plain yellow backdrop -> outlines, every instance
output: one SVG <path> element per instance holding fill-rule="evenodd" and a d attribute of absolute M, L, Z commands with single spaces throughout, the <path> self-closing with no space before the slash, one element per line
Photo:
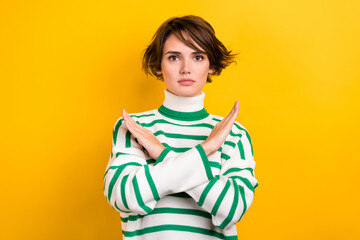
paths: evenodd
<path fill-rule="evenodd" d="M 359 239 L 359 147 L 360 13 L 360 1 L 281 0 L 193 1 L 129 1 L 113 0 L 95 1 L 53 0 L 11 1 L 0 2 L 1 156 L 1 214 L 0 239 L 121 239 L 120 216 L 108 204 L 102 192 L 104 171 L 110 155 L 112 129 L 123 108 L 132 113 L 158 108 L 162 104 L 164 84 L 153 77 L 146 77 L 141 68 L 141 58 L 143 50 L 160 24 L 170 17 L 191 14 L 198 15 L 210 22 L 225 45 L 239 54 L 236 65 L 232 65 L 204 89 L 206 110 L 225 117 L 236 99 L 240 102 L 240 112 L 237 120 L 249 130 L 253 142 L 256 165 L 255 173 L 259 183 L 253 204 L 241 222 L 237 223 L 239 239 L 247 240 L 258 239 L 294 240 L 301 239 Z"/>

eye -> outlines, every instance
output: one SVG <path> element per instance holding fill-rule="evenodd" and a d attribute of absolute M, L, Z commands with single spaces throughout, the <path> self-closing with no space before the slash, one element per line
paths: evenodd
<path fill-rule="evenodd" d="M 167 58 L 171 61 L 175 61 L 179 59 L 179 57 L 175 55 L 172 55 Z"/>
<path fill-rule="evenodd" d="M 197 55 L 194 57 L 196 61 L 200 61 L 204 60 L 204 56 L 202 55 Z"/>

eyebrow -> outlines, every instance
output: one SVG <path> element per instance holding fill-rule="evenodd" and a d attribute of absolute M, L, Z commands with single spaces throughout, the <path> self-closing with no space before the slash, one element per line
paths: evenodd
<path fill-rule="evenodd" d="M 165 53 L 165 55 L 168 54 L 181 54 L 181 52 L 175 51 L 169 51 Z M 192 54 L 205 54 L 205 52 L 195 51 L 196 52 L 192 52 Z"/>

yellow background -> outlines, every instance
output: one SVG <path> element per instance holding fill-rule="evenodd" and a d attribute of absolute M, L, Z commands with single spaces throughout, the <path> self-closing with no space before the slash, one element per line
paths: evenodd
<path fill-rule="evenodd" d="M 240 112 L 237 120 L 249 130 L 253 143 L 258 183 L 253 204 L 238 226 L 239 239 L 359 239 L 359 147 L 360 13 L 360 1 L 281 0 L 199 1 L 121 1 L 117 0 L 91 1 L 48 1 L 42 0 L 0 2 L 1 153 L 1 212 L 0 239 L 121 239 L 120 218 L 107 202 L 102 192 L 104 171 L 110 154 L 112 129 L 123 108 L 130 112 L 140 112 L 160 107 L 163 100 L 163 83 L 152 77 L 147 78 L 141 70 L 142 52 L 161 23 L 170 17 L 193 14 L 201 16 L 212 24 L 218 36 L 228 48 L 240 54 L 236 64 L 232 65 L 204 89 L 206 109 L 211 113 L 225 116 L 237 99 L 240 103 Z"/>

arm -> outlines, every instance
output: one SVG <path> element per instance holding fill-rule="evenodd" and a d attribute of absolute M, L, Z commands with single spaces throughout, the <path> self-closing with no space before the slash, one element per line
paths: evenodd
<path fill-rule="evenodd" d="M 207 182 L 187 191 L 187 192 L 203 209 L 212 214 L 212 221 L 215 226 L 224 229 L 233 225 L 242 219 L 245 213 L 249 208 L 252 203 L 254 196 L 254 188 L 256 188 L 258 184 L 254 173 L 255 163 L 253 158 L 251 142 L 250 138 L 245 129 L 241 130 L 234 127 L 233 131 L 237 136 L 230 139 L 238 144 L 235 145 L 229 160 L 222 159 L 222 166 L 219 175 Z"/>
<path fill-rule="evenodd" d="M 154 208 L 157 201 L 162 197 L 169 194 L 185 191 L 201 184 L 213 178 L 211 171 L 209 172 L 210 166 L 208 161 L 204 154 L 202 147 L 198 145 L 184 153 L 178 154 L 166 148 L 161 152 L 153 166 L 146 163 L 146 156 L 142 150 L 142 146 L 136 141 L 133 135 L 129 132 L 124 123 L 123 118 L 120 118 L 114 128 L 113 134 L 112 151 L 111 155 L 104 178 L 104 193 L 111 206 L 117 211 L 132 212 L 143 215 L 150 213 Z"/>

